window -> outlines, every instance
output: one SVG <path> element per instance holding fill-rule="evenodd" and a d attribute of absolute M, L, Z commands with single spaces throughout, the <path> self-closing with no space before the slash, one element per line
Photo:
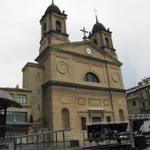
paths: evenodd
<path fill-rule="evenodd" d="M 38 71 L 38 77 L 40 77 L 40 73 Z"/>
<path fill-rule="evenodd" d="M 38 111 L 40 111 L 40 104 L 38 104 Z"/>
<path fill-rule="evenodd" d="M 134 101 L 132 101 L 132 105 L 135 106 L 136 106 L 136 102 Z"/>
<path fill-rule="evenodd" d="M 17 102 L 21 104 L 27 104 L 27 96 L 25 95 L 18 94 L 17 97 Z"/>
<path fill-rule="evenodd" d="M 96 45 L 97 45 L 97 40 L 95 39 L 93 40 Z"/>
<path fill-rule="evenodd" d="M 109 48 L 110 47 L 109 43 L 109 39 L 107 37 L 105 38 L 106 46 Z"/>
<path fill-rule="evenodd" d="M 27 113 L 25 112 L 7 112 L 7 122 L 12 122 L 10 123 L 15 122 L 26 122 L 27 120 Z"/>
<path fill-rule="evenodd" d="M 140 98 L 143 99 L 144 97 L 143 98 L 143 93 L 138 93 L 140 94 Z"/>
<path fill-rule="evenodd" d="M 84 78 L 85 81 L 99 83 L 100 82 L 97 76 L 93 73 L 89 72 L 88 74 L 87 72 Z"/>
<path fill-rule="evenodd" d="M 111 117 L 109 116 L 106 117 L 107 122 L 111 122 Z"/>
<path fill-rule="evenodd" d="M 86 117 L 81 117 L 81 128 L 82 130 L 86 130 Z"/>
<path fill-rule="evenodd" d="M 142 108 L 145 109 L 145 103 L 143 101 L 142 106 Z"/>
<path fill-rule="evenodd" d="M 38 88 L 37 93 L 38 95 L 40 92 Z"/>
<path fill-rule="evenodd" d="M 15 97 L 13 93 L 10 93 L 10 94 L 14 100 L 14 96 Z"/>
<path fill-rule="evenodd" d="M 56 31 L 61 32 L 61 22 L 60 21 L 56 21 Z"/>
<path fill-rule="evenodd" d="M 70 127 L 70 117 L 69 110 L 65 108 L 62 110 L 62 118 L 63 128 L 65 129 L 69 129 Z"/>
<path fill-rule="evenodd" d="M 43 37 L 46 36 L 46 24 L 47 23 L 43 24 L 43 29 L 42 33 Z"/>

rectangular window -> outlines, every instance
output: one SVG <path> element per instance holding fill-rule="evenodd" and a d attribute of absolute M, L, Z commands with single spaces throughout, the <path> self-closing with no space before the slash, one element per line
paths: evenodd
<path fill-rule="evenodd" d="M 40 104 L 38 104 L 38 111 L 40 111 Z"/>
<path fill-rule="evenodd" d="M 27 96 L 25 95 L 18 94 L 17 97 L 17 102 L 21 104 L 27 104 Z"/>
<path fill-rule="evenodd" d="M 81 128 L 82 130 L 86 130 L 86 117 L 81 117 Z"/>
<path fill-rule="evenodd" d="M 38 71 L 38 77 L 40 77 L 40 73 Z"/>
<path fill-rule="evenodd" d="M 136 102 L 134 101 L 132 101 L 132 106 L 136 106 Z"/>
<path fill-rule="evenodd" d="M 106 117 L 107 122 L 111 122 L 111 117 L 109 116 Z"/>
<path fill-rule="evenodd" d="M 27 113 L 25 112 L 7 112 L 7 122 L 11 123 L 16 122 L 26 122 L 27 120 Z"/>
<path fill-rule="evenodd" d="M 38 88 L 37 93 L 38 95 L 40 92 Z"/>
<path fill-rule="evenodd" d="M 46 26 L 47 26 L 45 22 L 42 27 L 42 37 L 46 36 Z"/>
<path fill-rule="evenodd" d="M 143 101 L 142 106 L 142 108 L 145 109 L 145 103 Z"/>
<path fill-rule="evenodd" d="M 14 94 L 12 93 L 9 94 L 12 96 L 13 100 L 14 98 Z"/>

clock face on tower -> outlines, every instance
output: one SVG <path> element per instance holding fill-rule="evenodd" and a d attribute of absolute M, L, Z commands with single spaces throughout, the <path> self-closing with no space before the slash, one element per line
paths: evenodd
<path fill-rule="evenodd" d="M 90 55 L 92 52 L 93 51 L 89 48 L 86 48 L 85 50 L 88 55 Z"/>
<path fill-rule="evenodd" d="M 66 74 L 68 72 L 68 68 L 66 63 L 63 61 L 59 61 L 57 64 L 57 68 L 58 72 L 62 74 Z"/>

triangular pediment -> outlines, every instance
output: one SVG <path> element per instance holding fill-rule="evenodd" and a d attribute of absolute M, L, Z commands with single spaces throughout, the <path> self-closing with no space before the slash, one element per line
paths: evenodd
<path fill-rule="evenodd" d="M 75 55 L 79 55 L 80 58 L 80 56 L 82 57 L 86 57 L 90 59 L 91 57 L 91 59 L 95 59 L 103 61 L 108 61 L 106 62 L 114 63 L 120 65 L 121 65 L 121 62 L 120 62 L 114 57 L 102 49 L 99 48 L 90 42 L 88 41 L 85 41 L 81 42 L 75 42 L 67 44 L 65 44 L 53 45 L 53 48 L 61 51 L 62 52 L 64 51 L 66 53 L 71 53 Z"/>

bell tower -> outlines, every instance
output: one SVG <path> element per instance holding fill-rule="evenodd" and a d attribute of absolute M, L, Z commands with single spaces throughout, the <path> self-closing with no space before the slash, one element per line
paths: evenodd
<path fill-rule="evenodd" d="M 112 32 L 109 31 L 109 27 L 108 29 L 104 28 L 106 27 L 98 21 L 98 17 L 96 15 L 96 22 L 93 27 L 92 30 L 92 32 L 90 32 L 89 39 L 93 43 L 100 48 L 103 49 L 111 54 L 116 55 L 115 50 L 113 47 L 112 36 L 111 37 Z"/>
<path fill-rule="evenodd" d="M 49 6 L 45 12 L 45 13 L 42 17 L 40 21 L 41 27 L 41 40 L 40 45 L 41 43 L 40 49 L 40 53 L 48 47 L 54 44 L 67 43 L 69 42 L 68 37 L 68 35 L 66 29 L 66 24 L 67 14 L 66 16 L 65 11 L 61 12 L 59 8 L 55 5 L 53 0 L 52 0 L 52 4 Z"/>

